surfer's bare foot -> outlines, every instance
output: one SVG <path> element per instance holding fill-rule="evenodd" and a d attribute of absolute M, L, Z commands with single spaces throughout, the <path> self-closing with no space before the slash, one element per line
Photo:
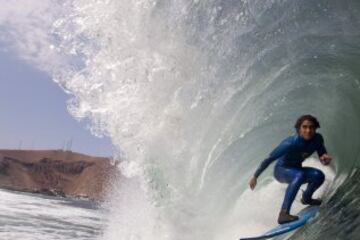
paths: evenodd
<path fill-rule="evenodd" d="M 302 198 L 301 199 L 301 203 L 305 205 L 308 205 L 317 206 L 321 205 L 322 201 L 323 200 L 318 199 L 314 199 L 306 200 Z"/>
<path fill-rule="evenodd" d="M 281 224 L 282 224 L 298 220 L 299 219 L 298 216 L 290 215 L 287 210 L 282 209 L 280 212 L 278 219 L 278 223 Z"/>

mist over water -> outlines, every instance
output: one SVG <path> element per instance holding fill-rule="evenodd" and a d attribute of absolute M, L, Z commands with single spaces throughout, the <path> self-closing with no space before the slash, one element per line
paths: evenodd
<path fill-rule="evenodd" d="M 272 169 L 263 174 L 255 192 L 248 191 L 247 181 L 263 158 L 284 138 L 293 133 L 293 125 L 298 116 L 307 113 L 315 115 L 319 119 L 326 146 L 334 158 L 331 168 L 319 166 L 327 175 L 327 182 L 318 194 L 323 194 L 326 203 L 320 212 L 320 217 L 296 235 L 294 239 L 323 239 L 336 231 L 340 239 L 352 239 L 359 230 L 355 224 L 345 231 L 341 223 L 329 222 L 324 216 L 341 218 L 346 211 L 359 213 L 358 188 L 350 188 L 354 183 L 360 156 L 360 73 L 358 68 L 360 61 L 360 5 L 359 1 L 311 0 L 191 1 L 182 0 L 90 1 L 65 1 L 58 16 L 52 26 L 52 50 L 66 57 L 69 64 L 51 69 L 55 81 L 74 97 L 69 103 L 69 111 L 77 118 L 91 119 L 93 134 L 110 136 L 117 150 L 117 160 L 124 177 L 113 190 L 112 198 L 107 204 L 113 209 L 102 239 L 183 239 L 233 239 L 262 232 L 275 225 L 285 186 L 278 183 L 271 177 Z M 308 164 L 318 167 L 318 162 L 313 158 Z M 296 200 L 293 213 L 302 207 Z M 358 213 L 352 216 L 352 222 L 359 222 Z"/>

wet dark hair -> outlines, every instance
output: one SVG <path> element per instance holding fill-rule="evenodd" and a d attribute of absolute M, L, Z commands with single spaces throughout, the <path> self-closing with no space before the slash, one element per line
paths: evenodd
<path fill-rule="evenodd" d="M 297 132 L 299 132 L 301 124 L 306 120 L 307 120 L 313 123 L 315 127 L 315 129 L 320 128 L 320 125 L 318 121 L 314 116 L 310 115 L 302 115 L 302 116 L 298 118 L 294 126 Z"/>

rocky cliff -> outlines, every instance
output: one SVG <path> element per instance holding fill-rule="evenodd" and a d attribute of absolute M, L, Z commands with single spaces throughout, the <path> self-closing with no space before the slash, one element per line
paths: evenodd
<path fill-rule="evenodd" d="M 116 176 L 116 167 L 111 163 L 109 158 L 89 156 L 69 151 L 55 150 L 0 150 L 0 188 L 52 195 L 57 195 L 73 197 L 82 197 L 102 201 L 106 193 L 106 185 Z"/>

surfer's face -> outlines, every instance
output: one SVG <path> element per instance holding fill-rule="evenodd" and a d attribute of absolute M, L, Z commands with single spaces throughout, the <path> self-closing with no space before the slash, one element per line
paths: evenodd
<path fill-rule="evenodd" d="M 312 139 L 315 134 L 315 127 L 314 123 L 308 120 L 304 120 L 301 125 L 299 131 L 299 135 L 305 139 L 305 140 L 309 140 Z"/>

